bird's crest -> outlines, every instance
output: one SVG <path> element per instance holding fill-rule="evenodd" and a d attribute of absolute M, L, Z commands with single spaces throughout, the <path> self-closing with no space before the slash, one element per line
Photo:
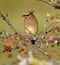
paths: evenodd
<path fill-rule="evenodd" d="M 30 16 L 28 15 L 33 14 L 34 11 L 29 11 L 24 14 L 22 15 L 25 16 Z"/>

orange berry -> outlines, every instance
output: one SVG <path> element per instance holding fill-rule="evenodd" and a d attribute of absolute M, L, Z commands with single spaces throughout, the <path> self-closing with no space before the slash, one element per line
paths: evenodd
<path fill-rule="evenodd" d="M 8 56 L 8 58 L 11 58 L 12 56 L 13 55 L 9 53 Z"/>
<path fill-rule="evenodd" d="M 53 20 L 54 19 L 53 15 L 50 19 L 51 20 Z"/>
<path fill-rule="evenodd" d="M 23 46 L 26 46 L 26 43 L 23 43 Z"/>
<path fill-rule="evenodd" d="M 24 48 L 22 48 L 17 52 L 22 53 L 20 52 L 24 51 Z"/>

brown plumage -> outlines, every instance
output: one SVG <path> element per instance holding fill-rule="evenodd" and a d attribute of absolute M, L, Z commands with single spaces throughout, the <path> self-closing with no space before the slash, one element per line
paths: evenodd
<path fill-rule="evenodd" d="M 30 11 L 26 13 L 23 15 L 25 17 L 24 22 L 25 32 L 28 33 L 36 34 L 38 31 L 38 22 L 36 18 L 33 13 L 33 11 Z"/>

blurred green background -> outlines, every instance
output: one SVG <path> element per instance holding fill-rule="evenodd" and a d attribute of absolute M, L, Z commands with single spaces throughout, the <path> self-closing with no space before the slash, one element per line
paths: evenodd
<path fill-rule="evenodd" d="M 60 10 L 57 10 L 52 7 L 49 5 L 41 1 L 33 0 L 0 0 L 0 12 L 4 14 L 5 15 L 8 13 L 10 21 L 14 26 L 17 31 L 20 32 L 24 32 L 24 18 L 21 16 L 26 12 L 31 10 L 36 11 L 34 13 L 37 18 L 39 25 L 39 31 L 43 30 L 44 18 L 46 15 L 46 13 L 50 7 L 52 9 L 50 11 L 51 15 L 56 15 L 54 14 L 59 13 Z M 4 30 L 10 33 L 11 31 L 11 30 L 7 24 L 1 19 L 0 20 L 0 31 Z"/>
<path fill-rule="evenodd" d="M 54 16 L 58 14 L 60 15 L 60 10 L 57 9 L 55 9 L 49 5 L 41 1 L 37 1 L 37 0 L 0 0 L 0 13 L 2 13 L 5 15 L 8 13 L 9 16 L 8 17 L 10 19 L 10 21 L 14 25 L 15 28 L 18 32 L 21 32 L 24 33 L 24 18 L 22 16 L 26 12 L 31 10 L 36 11 L 34 13 L 38 21 L 39 24 L 39 32 L 42 31 L 44 27 L 43 26 L 44 25 L 44 21 L 47 11 L 49 11 L 51 16 Z M 0 17 L 0 31 L 2 31 L 5 30 L 6 32 L 11 33 L 12 32 L 11 29 L 9 27 Z M 5 53 L 0 55 L 0 58 L 3 56 L 3 57 L 6 56 Z M 60 49 L 60 47 L 57 48 L 57 47 L 55 48 L 54 49 L 58 50 L 59 52 L 60 50 L 57 49 Z M 2 46 L 2 42 L 0 41 L 1 44 L 0 45 L 0 51 Z M 16 50 L 14 50 L 14 52 L 12 52 L 14 54 L 15 53 L 15 55 L 18 55 L 16 54 Z M 6 61 L 4 60 L 4 62 L 7 62 L 10 61 L 10 60 L 7 59 Z M 51 50 L 52 48 L 49 48 Z M 51 23 L 52 21 L 50 21 Z M 57 56 L 56 58 L 58 58 Z M 13 59 L 11 61 L 15 59 Z M 55 55 L 54 58 L 55 58 Z M 50 10 L 49 10 L 50 9 Z M 50 20 L 50 19 L 49 19 Z M 48 23 L 47 23 L 48 24 Z M 4 55 L 4 56 L 3 55 Z M 60 59 L 60 58 L 59 59 Z M 2 59 L 3 60 L 3 59 Z M 3 62 L 3 61 L 2 62 Z"/>

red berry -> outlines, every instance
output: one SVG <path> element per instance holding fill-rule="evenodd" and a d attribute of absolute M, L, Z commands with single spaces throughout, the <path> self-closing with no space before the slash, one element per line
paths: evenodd
<path fill-rule="evenodd" d="M 24 51 L 24 48 L 22 48 L 21 51 Z"/>
<path fill-rule="evenodd" d="M 24 43 L 23 46 L 26 46 L 26 43 Z"/>
<path fill-rule="evenodd" d="M 28 52 L 24 52 L 24 57 L 27 57 L 28 56 Z"/>
<path fill-rule="evenodd" d="M 56 38 L 50 38 L 48 41 L 48 43 L 54 43 L 55 39 Z"/>
<path fill-rule="evenodd" d="M 24 51 L 24 48 L 22 48 L 17 52 L 22 53 L 20 52 Z"/>
<path fill-rule="evenodd" d="M 18 53 L 21 53 L 23 51 L 19 50 Z"/>
<path fill-rule="evenodd" d="M 4 46 L 4 49 L 7 51 L 11 52 L 12 49 L 11 46 Z"/>

